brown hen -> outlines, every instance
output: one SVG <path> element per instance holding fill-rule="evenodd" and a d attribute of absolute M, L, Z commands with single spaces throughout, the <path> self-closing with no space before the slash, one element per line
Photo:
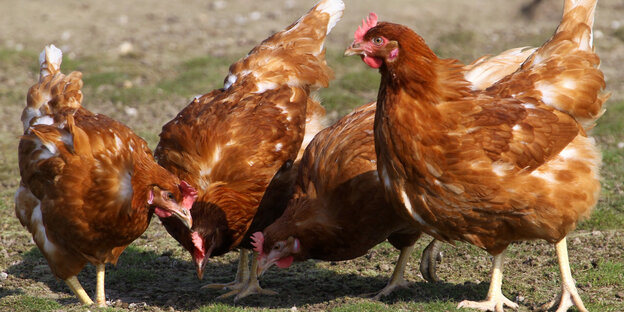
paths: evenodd
<path fill-rule="evenodd" d="M 183 179 L 187 180 L 200 191 L 192 211 L 195 223 L 190 231 L 173 218 L 161 219 L 170 234 L 191 253 L 200 279 L 209 257 L 223 254 L 238 247 L 250 226 L 265 191 L 272 177 L 285 162 L 295 160 L 301 148 L 307 123 L 312 125 L 324 111 L 312 96 L 312 92 L 327 85 L 333 74 L 325 60 L 324 42 L 327 35 L 342 15 L 344 4 L 341 0 L 323 0 L 288 28 L 273 35 L 251 50 L 248 55 L 231 66 L 223 88 L 197 98 L 162 128 L 156 154 L 159 163 Z M 249 246 L 242 246 L 236 281 L 230 284 L 209 286 L 217 288 L 230 287 L 233 291 L 223 296 L 237 294 L 237 299 L 252 293 L 274 293 L 260 289 L 254 270 L 250 273 L 246 261 Z"/>
<path fill-rule="evenodd" d="M 83 304 L 93 304 L 76 277 L 88 261 L 97 268 L 96 302 L 99 307 L 105 306 L 104 277 L 105 263 L 116 263 L 123 250 L 146 230 L 154 212 L 160 216 L 175 216 L 186 228 L 192 225 L 190 210 L 196 194 L 193 188 L 157 164 L 145 142 L 124 125 L 104 115 L 92 113 L 82 107 L 81 72 L 73 72 L 66 76 L 60 72 L 62 52 L 52 45 L 45 48 L 40 57 L 41 71 L 39 82 L 31 87 L 28 93 L 27 105 L 22 114 L 24 132 L 19 145 L 20 186 L 15 195 L 15 212 L 20 221 L 32 234 L 35 242 L 47 261 L 54 275 L 64 280 Z"/>
<path fill-rule="evenodd" d="M 562 290 L 558 300 L 558 311 L 564 311 L 574 304 L 582 311 L 586 311 L 572 279 L 567 256 L 566 237 L 580 219 L 587 217 L 597 202 L 600 188 L 599 178 L 600 154 L 593 139 L 587 137 L 585 132 L 602 113 L 602 105 L 609 95 L 601 93 L 605 85 L 603 75 L 598 68 L 600 58 L 593 52 L 591 31 L 596 2 L 592 0 L 565 0 L 563 19 L 553 37 L 529 57 L 518 70 L 484 91 L 475 91 L 464 77 L 462 65 L 454 59 L 440 59 L 428 48 L 423 39 L 407 27 L 390 23 L 377 23 L 374 14 L 356 33 L 355 40 L 346 54 L 360 54 L 368 65 L 379 69 L 382 75 L 375 126 L 375 140 L 379 173 L 386 191 L 398 209 L 419 227 L 436 238 L 447 241 L 461 240 L 474 244 L 495 256 L 489 293 L 485 302 L 462 301 L 459 306 L 488 310 L 502 311 L 504 305 L 516 308 L 517 304 L 504 297 L 501 291 L 502 273 L 502 253 L 512 241 L 542 239 L 555 244 L 561 270 Z"/>

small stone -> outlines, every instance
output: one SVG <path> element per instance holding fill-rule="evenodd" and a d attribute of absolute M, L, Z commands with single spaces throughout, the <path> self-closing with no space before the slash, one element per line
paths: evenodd
<path fill-rule="evenodd" d="M 525 298 L 525 297 L 521 295 L 517 295 L 519 296 L 516 296 L 515 301 L 518 302 L 524 302 Z"/>
<path fill-rule="evenodd" d="M 618 148 L 620 149 L 624 148 L 624 142 L 619 142 L 617 145 Z"/>
<path fill-rule="evenodd" d="M 132 88 L 133 86 L 133 85 L 132 81 L 128 80 L 125 80 L 123 83 L 123 88 L 128 89 Z"/>
<path fill-rule="evenodd" d="M 617 298 L 624 299 L 624 292 L 617 292 L 616 295 Z"/>
<path fill-rule="evenodd" d="M 125 56 L 130 54 L 134 51 L 134 47 L 132 43 L 125 41 L 118 47 L 118 50 L 120 55 Z"/>
<path fill-rule="evenodd" d="M 8 278 L 8 274 L 5 272 L 0 272 L 0 280 L 6 280 Z"/>
<path fill-rule="evenodd" d="M 259 12 L 257 11 L 253 11 L 255 12 L 250 13 L 249 18 L 250 20 L 255 21 L 259 20 L 262 16 L 263 15 Z"/>
<path fill-rule="evenodd" d="M 131 107 L 125 107 L 124 110 L 127 115 L 132 116 L 132 117 L 137 116 L 138 112 L 139 111 L 135 108 Z"/>
<path fill-rule="evenodd" d="M 294 312 L 299 310 L 297 308 L 296 306 L 295 306 L 294 306 L 289 310 Z"/>

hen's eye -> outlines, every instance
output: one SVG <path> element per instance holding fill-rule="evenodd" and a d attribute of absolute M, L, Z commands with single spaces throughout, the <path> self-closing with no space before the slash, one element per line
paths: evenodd
<path fill-rule="evenodd" d="M 379 45 L 383 44 L 384 41 L 383 38 L 379 37 L 375 37 L 377 38 L 373 38 L 372 41 L 375 45 Z"/>
<path fill-rule="evenodd" d="M 168 199 L 173 200 L 175 199 L 174 194 L 172 193 L 168 193 L 167 195 Z"/>
<path fill-rule="evenodd" d="M 274 250 L 278 250 L 281 249 L 283 244 L 279 243 L 275 244 L 273 248 Z"/>

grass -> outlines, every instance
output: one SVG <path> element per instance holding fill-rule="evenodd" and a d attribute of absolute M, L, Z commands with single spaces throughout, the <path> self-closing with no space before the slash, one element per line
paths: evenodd
<path fill-rule="evenodd" d="M 13 309 L 13 311 L 34 312 L 55 311 L 62 307 L 62 305 L 52 299 L 41 298 L 25 295 L 20 295 L 16 296 L 10 297 L 8 300 L 3 300 L 0 304 L 0 308 L 9 309 Z"/>
<path fill-rule="evenodd" d="M 294 309 L 316 311 L 454 311 L 457 303 L 463 299 L 478 300 L 484 298 L 488 287 L 488 274 L 491 261 L 485 252 L 466 244 L 444 247 L 444 258 L 437 272 L 445 282 L 436 284 L 424 283 L 417 272 L 419 252 L 414 254 L 405 274 L 410 286 L 378 301 L 362 298 L 358 295 L 384 288 L 399 253 L 387 243 L 380 244 L 363 257 L 345 262 L 328 262 L 306 261 L 286 270 L 271 269 L 260 279 L 263 287 L 276 290 L 281 294 L 268 297 L 252 296 L 236 304 L 229 300 L 219 301 L 214 298 L 224 292 L 199 288 L 205 283 L 230 281 L 234 276 L 237 254 L 231 253 L 210 262 L 204 281 L 198 281 L 189 256 L 164 230 L 157 221 L 153 221 L 148 231 L 123 253 L 117 266 L 108 266 L 106 278 L 107 295 L 114 300 L 113 307 L 97 311 L 121 311 L 138 310 L 159 311 L 172 309 L 186 311 L 285 311 Z M 231 62 L 239 55 L 222 57 L 203 56 L 184 59 L 170 69 L 146 68 L 132 58 L 91 57 L 65 60 L 63 69 L 84 71 L 85 105 L 92 110 L 105 113 L 129 125 L 154 147 L 162 124 L 169 120 L 194 96 L 221 85 Z M 608 111 L 600 120 L 594 132 L 604 153 L 603 192 L 598 206 L 590 219 L 581 223 L 578 230 L 571 234 L 569 244 L 573 273 L 588 308 L 593 311 L 624 311 L 624 300 L 614 294 L 623 293 L 624 259 L 624 201 L 622 179 L 624 175 L 624 150 L 617 145 L 624 140 L 624 102 L 609 102 Z M 9 274 L 0 291 L 0 311 L 83 311 L 65 285 L 52 277 L 43 257 L 31 242 L 30 236 L 20 225 L 13 213 L 13 193 L 18 186 L 17 154 L 17 137 L 22 131 L 19 121 L 0 126 L 0 206 L 0 270 Z M 522 298 L 520 311 L 525 311 L 551 299 L 559 289 L 558 270 L 552 247 L 544 242 L 524 242 L 511 245 L 507 252 L 503 292 L 511 299 Z M 359 59 L 342 57 L 342 51 L 328 50 L 328 62 L 337 74 L 330 88 L 319 91 L 325 107 L 337 118 L 355 107 L 375 99 L 379 81 L 378 73 L 361 64 Z M 0 62 L 7 65 L 7 72 L 15 75 L 16 89 L 0 84 L 0 102 L 5 103 L 0 112 L 5 119 L 17 120 L 22 108 L 25 91 L 36 75 L 36 52 L 0 50 Z M 461 31 L 444 35 L 441 42 L 459 42 L 458 46 L 475 44 L 480 39 L 473 34 Z M 95 287 L 95 272 L 91 265 L 78 276 L 89 294 Z M 418 241 L 416 250 L 421 250 L 429 241 L 425 238 Z M 136 115 L 128 114 L 128 108 L 136 109 Z"/>

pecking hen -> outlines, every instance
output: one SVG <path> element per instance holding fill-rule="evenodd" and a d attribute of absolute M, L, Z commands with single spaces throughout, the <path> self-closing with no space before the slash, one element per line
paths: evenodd
<path fill-rule="evenodd" d="M 215 288 L 229 287 L 233 290 L 223 296 L 237 294 L 236 300 L 252 293 L 274 293 L 260 288 L 255 273 L 255 268 L 250 271 L 246 263 L 250 246 L 240 245 L 251 224 L 267 186 L 279 168 L 289 161 L 294 161 L 300 152 L 304 135 L 311 135 L 306 127 L 317 123 L 324 111 L 312 94 L 316 90 L 327 85 L 334 74 L 326 63 L 324 45 L 326 36 L 342 16 L 344 4 L 341 0 L 322 0 L 297 21 L 284 30 L 273 35 L 251 50 L 248 55 L 231 66 L 223 88 L 198 97 L 163 127 L 155 154 L 160 164 L 198 189 L 199 196 L 191 211 L 194 219 L 193 229 L 189 230 L 174 218 L 160 218 L 169 232 L 191 254 L 200 279 L 208 259 L 242 246 L 236 280 L 229 284 L 206 285 Z"/>
<path fill-rule="evenodd" d="M 63 53 L 52 45 L 45 48 L 40 57 L 41 70 L 39 82 L 32 86 L 28 92 L 27 105 L 22 114 L 24 133 L 19 144 L 19 165 L 21 181 L 15 196 L 15 212 L 20 221 L 31 233 L 36 244 L 48 262 L 53 274 L 64 281 L 83 304 L 93 304 L 76 277 L 88 261 L 97 268 L 96 302 L 99 307 L 105 306 L 104 273 L 106 263 L 116 263 L 123 250 L 146 230 L 153 214 L 176 217 L 185 227 L 192 227 L 190 210 L 197 193 L 192 187 L 157 164 L 145 142 L 124 125 L 104 115 L 92 113 L 82 107 L 82 74 L 75 71 L 66 76 L 59 71 Z"/>
<path fill-rule="evenodd" d="M 458 306 L 488 310 L 502 311 L 504 306 L 516 308 L 517 304 L 506 298 L 501 292 L 503 252 L 512 241 L 543 239 L 555 245 L 561 271 L 562 291 L 556 302 L 559 311 L 564 311 L 574 304 L 582 311 L 586 311 L 571 275 L 567 253 L 566 236 L 582 218 L 588 217 L 598 199 L 600 188 L 599 177 L 600 153 L 594 141 L 585 134 L 603 112 L 602 105 L 606 100 L 604 76 L 598 68 L 600 58 L 593 52 L 592 29 L 596 0 L 565 0 L 562 20 L 553 37 L 529 56 L 519 69 L 483 91 L 473 89 L 465 78 L 462 65 L 456 60 L 438 58 L 418 35 L 405 26 L 384 22 L 378 24 L 373 13 L 356 32 L 354 41 L 345 53 L 361 55 L 365 63 L 379 70 L 382 76 L 375 120 L 375 141 L 379 172 L 386 192 L 396 208 L 425 232 L 443 241 L 466 241 L 484 249 L 494 256 L 491 282 L 486 302 L 463 301 Z"/>
<path fill-rule="evenodd" d="M 253 233 L 255 251 L 259 253 L 258 275 L 274 264 L 282 268 L 290 266 L 293 261 L 303 261 L 310 258 L 331 261 L 349 260 L 363 255 L 371 248 L 387 239 L 393 246 L 401 251 L 396 268 L 388 285 L 377 294 L 376 298 L 390 294 L 395 288 L 406 285 L 402 275 L 415 242 L 422 233 L 393 210 L 383 208 L 389 205 L 384 196 L 383 189 L 376 170 L 373 137 L 373 121 L 375 113 L 375 103 L 370 103 L 359 108 L 330 127 L 317 134 L 306 150 L 299 165 L 293 194 L 284 214 L 262 232 Z"/>

